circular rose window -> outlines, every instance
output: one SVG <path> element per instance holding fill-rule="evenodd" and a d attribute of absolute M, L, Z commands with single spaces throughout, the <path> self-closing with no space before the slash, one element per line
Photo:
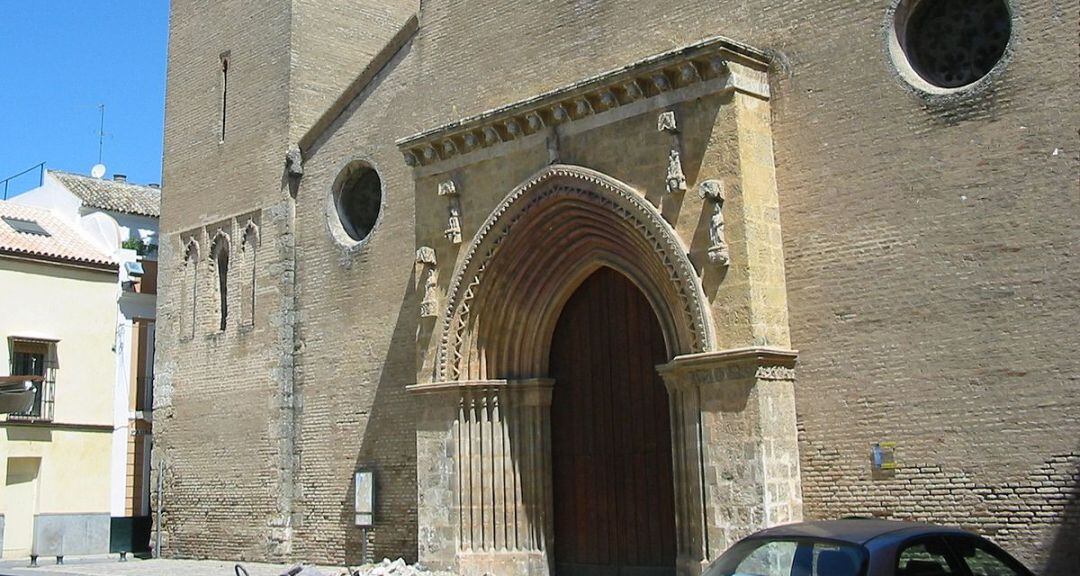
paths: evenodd
<path fill-rule="evenodd" d="M 988 74 L 1005 55 L 1011 33 L 1011 21 L 1009 8 L 1005 0 L 901 0 L 896 9 L 894 20 L 894 49 L 899 48 L 911 71 L 931 86 L 943 89 L 955 89 L 972 84 Z"/>
<path fill-rule="evenodd" d="M 376 223 L 380 212 L 382 196 L 382 185 L 380 177 L 374 169 L 362 164 L 355 164 L 348 167 L 340 177 L 334 193 L 334 205 L 342 229 L 350 239 L 357 242 L 363 240 L 370 234 Z"/>

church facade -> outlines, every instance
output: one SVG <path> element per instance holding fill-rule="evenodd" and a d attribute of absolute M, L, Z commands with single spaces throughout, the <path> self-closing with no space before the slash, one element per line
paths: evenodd
<path fill-rule="evenodd" d="M 1067 79 L 1078 64 L 1072 32 L 1077 2 L 913 0 L 838 5 L 832 2 L 597 2 L 273 0 L 257 3 L 172 1 L 161 237 L 154 445 L 164 556 L 357 563 L 387 555 L 469 575 L 697 574 L 733 542 L 757 529 L 790 521 L 859 515 L 957 524 L 990 536 L 1044 574 L 1068 574 L 1080 561 L 1080 402 L 1077 280 L 1078 111 Z"/>

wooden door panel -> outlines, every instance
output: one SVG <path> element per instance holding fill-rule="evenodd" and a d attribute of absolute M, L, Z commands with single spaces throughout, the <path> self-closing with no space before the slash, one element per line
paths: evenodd
<path fill-rule="evenodd" d="M 555 573 L 559 576 L 666 576 L 674 574 L 675 554 L 674 504 L 669 419 L 667 395 L 655 366 L 667 360 L 663 335 L 651 306 L 634 284 L 618 273 L 605 267 L 586 280 L 565 305 L 554 334 L 551 349 L 551 372 L 556 381 L 552 407 L 552 445 L 555 516 L 554 521 Z"/>

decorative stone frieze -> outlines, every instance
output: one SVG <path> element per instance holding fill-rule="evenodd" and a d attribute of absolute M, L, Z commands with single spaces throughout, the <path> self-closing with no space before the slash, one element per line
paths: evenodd
<path fill-rule="evenodd" d="M 421 274 L 423 279 L 424 295 L 420 307 L 420 318 L 437 317 L 438 311 L 437 259 L 434 249 L 425 246 L 418 249 L 416 253 L 416 263 L 421 265 Z"/>
<path fill-rule="evenodd" d="M 660 54 L 553 91 L 411 136 L 396 142 L 407 164 L 416 167 L 433 164 L 459 155 L 545 131 L 552 127 L 614 110 L 645 98 L 658 97 L 705 82 L 727 80 L 720 89 L 732 89 L 768 98 L 768 85 L 764 79 L 768 61 L 764 53 L 724 38 L 716 37 L 685 47 Z M 728 62 L 738 62 L 740 73 L 735 73 Z"/>
<path fill-rule="evenodd" d="M 458 190 L 454 180 L 447 180 L 440 183 L 438 187 L 438 195 L 442 197 L 446 197 L 448 202 L 448 224 L 444 234 L 447 239 L 453 244 L 460 244 L 462 240 L 461 224 L 460 220 L 461 212 L 461 208 Z"/>
<path fill-rule="evenodd" d="M 723 266 L 727 266 L 731 260 L 725 237 L 724 226 L 724 217 L 722 209 L 725 199 L 723 183 L 718 180 L 706 180 L 699 185 L 699 196 L 711 204 L 713 213 L 710 218 L 709 230 L 710 244 L 708 250 L 708 257 L 710 262 Z"/>

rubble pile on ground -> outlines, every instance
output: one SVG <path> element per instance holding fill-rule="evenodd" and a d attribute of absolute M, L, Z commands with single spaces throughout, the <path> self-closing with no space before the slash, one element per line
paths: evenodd
<path fill-rule="evenodd" d="M 385 558 L 381 563 L 375 564 L 370 564 L 357 567 L 350 570 L 352 576 L 452 576 L 450 573 L 429 571 L 420 565 L 410 565 L 400 558 L 393 561 Z"/>

